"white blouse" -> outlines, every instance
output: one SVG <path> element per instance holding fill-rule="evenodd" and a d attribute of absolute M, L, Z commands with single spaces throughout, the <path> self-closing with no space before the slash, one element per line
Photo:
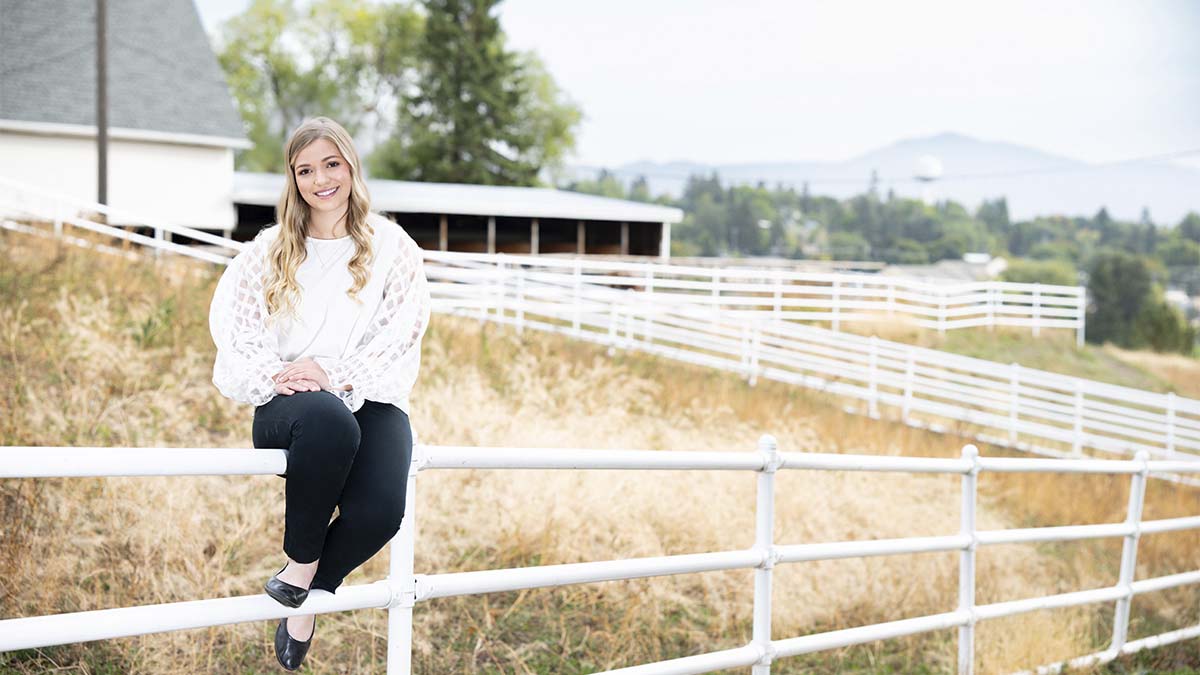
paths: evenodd
<path fill-rule="evenodd" d="M 276 396 L 272 376 L 300 357 L 312 357 L 328 374 L 333 391 L 354 412 L 367 400 L 394 404 L 408 414 L 409 396 L 419 370 L 421 341 L 430 316 L 430 297 L 420 248 L 400 226 L 373 212 L 367 217 L 374 230 L 372 241 L 374 255 L 368 282 L 354 301 L 345 292 L 354 283 L 347 264 L 355 249 L 351 237 L 328 240 L 307 238 L 307 256 L 296 271 L 301 293 L 295 315 L 267 318 L 264 290 L 268 269 L 267 252 L 278 231 L 277 225 L 266 228 L 231 262 L 219 281 L 210 308 L 210 328 L 217 350 L 212 382 L 225 397 L 258 406 Z M 347 383 L 353 387 L 348 391 L 339 390 Z"/>

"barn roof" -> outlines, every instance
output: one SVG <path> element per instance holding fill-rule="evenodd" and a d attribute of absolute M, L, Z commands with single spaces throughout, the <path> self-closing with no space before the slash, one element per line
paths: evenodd
<path fill-rule="evenodd" d="M 373 210 L 401 213 L 414 213 L 551 218 L 629 222 L 677 223 L 683 219 L 683 212 L 677 208 L 596 196 L 548 188 L 494 186 L 400 181 L 368 178 L 366 181 Z M 233 202 L 242 204 L 275 206 L 284 185 L 284 175 L 277 174 L 235 172 Z"/>
<path fill-rule="evenodd" d="M 109 125 L 115 136 L 126 130 L 149 133 L 144 138 L 208 138 L 211 143 L 233 147 L 248 147 L 241 119 L 192 0 L 109 0 L 107 20 Z M 94 136 L 96 102 L 95 25 L 95 0 L 0 0 L 0 123 L 9 128 L 50 129 L 63 124 Z"/>

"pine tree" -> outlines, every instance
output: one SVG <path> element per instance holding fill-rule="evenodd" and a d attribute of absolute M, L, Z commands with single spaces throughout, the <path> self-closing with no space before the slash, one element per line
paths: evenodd
<path fill-rule="evenodd" d="M 414 180 L 499 185 L 535 185 L 542 166 L 553 165 L 573 143 L 572 128 L 581 116 L 576 106 L 559 101 L 559 92 L 534 58 L 506 50 L 499 20 L 493 13 L 500 0 L 422 0 L 427 14 L 424 36 L 418 48 L 422 68 L 417 95 L 401 103 L 396 133 L 371 159 L 371 169 L 375 176 Z"/>

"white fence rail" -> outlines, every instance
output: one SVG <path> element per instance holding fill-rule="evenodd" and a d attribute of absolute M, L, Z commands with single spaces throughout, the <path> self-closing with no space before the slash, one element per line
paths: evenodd
<path fill-rule="evenodd" d="M 242 247 L 241 243 L 208 232 L 144 217 L 94 202 L 84 202 L 8 179 L 0 177 L 0 227 L 16 231 L 35 233 L 39 231 L 24 221 L 43 221 L 51 224 L 53 235 L 65 238 L 64 226 L 71 226 L 150 248 L 157 255 L 164 251 L 213 263 L 226 264 Z M 170 240 L 172 236 L 180 236 L 200 243 L 208 248 L 176 243 Z M 153 231 L 153 236 L 143 235 L 117 225 L 130 226 Z M 90 219 L 89 214 L 102 214 L 109 222 L 103 223 Z M 91 246 L 87 241 L 77 240 L 72 242 Z"/>
<path fill-rule="evenodd" d="M 1139 535 L 1200 529 L 1200 515 L 1149 521 L 1141 519 L 1146 480 L 1150 472 L 1200 472 L 1200 462 L 1151 461 L 1143 450 L 1131 461 L 982 458 L 973 446 L 965 446 L 960 459 L 778 452 L 774 438 L 763 435 L 756 453 L 452 447 L 415 445 L 408 485 L 407 511 L 400 530 L 390 545 L 389 578 L 369 584 L 342 586 L 336 595 L 315 590 L 301 609 L 284 609 L 265 594 L 0 620 L 0 652 L 276 618 L 281 616 L 383 607 L 389 611 L 387 672 L 393 675 L 411 673 L 412 619 L 415 604 L 436 598 L 731 569 L 755 569 L 752 637 L 750 644 L 660 662 L 605 671 L 625 675 L 699 674 L 748 665 L 754 675 L 769 675 L 772 662 L 781 658 L 955 627 L 958 631 L 958 673 L 974 673 L 975 626 L 977 622 L 1039 610 L 1110 602 L 1115 604 L 1113 633 L 1108 649 L 1071 660 L 1070 667 L 1108 662 L 1121 655 L 1199 636 L 1200 625 L 1132 641 L 1128 639 L 1129 605 L 1135 595 L 1200 583 L 1200 570 L 1135 581 Z M 720 470 L 757 472 L 755 539 L 751 549 L 471 572 L 416 574 L 413 568 L 420 473 L 448 469 L 533 469 Z M 771 630 L 772 571 L 776 565 L 807 561 L 949 551 L 959 552 L 958 609 L 949 612 L 778 640 Z M 776 472 L 781 471 L 860 471 L 956 474 L 962 478 L 960 531 L 942 536 L 847 542 L 779 544 L 773 541 Z M 992 472 L 1059 472 L 1130 475 L 1131 487 L 1126 519 L 1122 523 L 981 531 L 975 525 L 978 474 Z M 1124 542 L 1118 581 L 1113 586 L 988 604 L 976 605 L 976 551 L 979 546 L 1026 542 L 1069 541 L 1120 536 Z M 285 474 L 285 450 L 214 449 L 0 447 L 0 477 Z M 1036 672 L 1058 672 L 1068 663 L 1040 666 Z"/>
<path fill-rule="evenodd" d="M 951 425 L 983 441 L 1052 456 L 1080 457 L 1085 449 L 1129 456 L 1142 449 L 1161 459 L 1200 459 L 1200 401 L 1171 394 L 1160 394 L 1009 364 L 1002 364 L 875 338 L 837 332 L 762 315 L 733 315 L 684 302 L 676 303 L 654 293 L 634 292 L 583 282 L 583 275 L 548 274 L 502 255 L 489 257 L 429 252 L 426 270 L 437 310 L 470 315 L 516 326 L 560 333 L 621 349 L 632 349 L 741 374 L 752 382 L 761 377 L 864 401 L 867 413 L 876 418 L 887 405 L 908 423 L 946 431 Z"/>
<path fill-rule="evenodd" d="M 992 281 L 960 283 L 932 283 L 907 278 L 873 274 L 795 272 L 790 270 L 694 267 L 657 263 L 605 261 L 585 258 L 427 251 L 426 260 L 458 267 L 492 268 L 499 264 L 519 268 L 529 279 L 560 286 L 584 285 L 637 290 L 639 301 L 673 307 L 687 306 L 719 311 L 726 316 L 828 322 L 835 332 L 844 322 L 902 320 L 943 332 L 952 329 L 986 326 L 1029 326 L 1035 336 L 1044 328 L 1061 328 L 1075 330 L 1078 344 L 1083 345 L 1087 291 L 1082 287 Z"/>
<path fill-rule="evenodd" d="M 1086 291 L 1083 287 L 1004 282 L 934 283 L 875 274 L 810 273 L 781 270 L 700 267 L 653 263 L 605 261 L 585 258 L 568 259 L 549 256 L 523 256 L 427 251 L 427 260 L 458 266 L 495 266 L 499 257 L 545 281 L 638 290 L 645 301 L 676 307 L 684 305 L 720 311 L 728 316 L 828 322 L 835 332 L 846 322 L 902 320 L 939 331 L 982 326 L 1028 326 L 1036 336 L 1044 328 L 1074 329 L 1078 344 L 1084 343 Z M 0 177 L 0 222 L 7 213 L 9 229 L 21 229 L 16 219 L 33 218 L 53 223 L 54 233 L 61 236 L 64 223 L 150 247 L 157 253 L 163 250 L 221 264 L 242 248 L 240 243 L 206 232 L 142 217 L 93 202 L 85 203 Z M 132 225 L 153 230 L 153 238 L 87 219 L 85 213 L 102 213 L 111 223 Z M 209 250 L 170 242 L 172 235 L 188 238 L 217 250 Z"/>
<path fill-rule="evenodd" d="M 557 258 L 426 251 L 427 267 L 438 311 L 469 312 L 513 325 L 565 333 L 616 348 L 635 349 L 744 374 L 752 383 L 760 376 L 866 401 L 868 414 L 878 417 L 881 405 L 896 408 L 905 422 L 942 431 L 961 424 L 978 440 L 1051 456 L 1080 456 L 1085 448 L 1127 456 L 1142 448 L 1156 456 L 1192 458 L 1200 449 L 1200 401 L 1052 373 L 802 325 L 787 318 L 819 318 L 796 308 L 813 299 L 804 289 L 825 288 L 815 292 L 835 319 L 877 317 L 874 310 L 928 314 L 918 298 L 939 297 L 936 323 L 946 324 L 954 296 L 935 285 L 887 279 L 885 306 L 861 299 L 874 291 L 836 280 L 850 277 L 860 284 L 885 278 L 842 274 L 797 274 Z M 80 208 L 115 215 L 99 203 L 80 205 L 57 195 L 0 179 L 9 192 L 0 199 L 0 213 L 52 221 L 60 237 L 64 223 L 145 246 L 224 264 L 243 244 L 189 228 L 167 224 L 150 225 L 158 235 L 149 237 L 81 217 Z M 989 320 L 1031 321 L 1034 327 L 1056 325 L 1049 307 L 1028 298 L 1075 297 L 1082 335 L 1082 289 L 1018 284 L 995 284 L 981 295 L 990 298 Z M 211 245 L 204 249 L 167 242 L 167 232 Z M 1034 318 L 1010 316 L 1004 304 L 1030 309 Z M 30 226 L 0 218 L 0 226 L 34 232 Z M 803 285 L 809 279 L 823 279 L 826 286 Z M 143 222 L 121 213 L 124 222 Z"/>

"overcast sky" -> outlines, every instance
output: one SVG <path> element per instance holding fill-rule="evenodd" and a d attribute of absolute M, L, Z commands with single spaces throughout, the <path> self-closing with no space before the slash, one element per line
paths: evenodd
<path fill-rule="evenodd" d="M 1015 143 L 1086 161 L 1103 162 L 1200 148 L 1200 2 L 1185 0 L 934 2 L 747 0 L 506 0 L 499 12 L 512 48 L 538 52 L 559 85 L 585 111 L 573 164 L 615 165 L 638 160 L 688 160 L 713 163 L 845 159 L 902 139 L 951 131 L 987 140 Z M 196 0 L 206 28 L 245 9 L 249 0 Z M 1200 151 L 1185 162 L 1200 167 Z"/>

